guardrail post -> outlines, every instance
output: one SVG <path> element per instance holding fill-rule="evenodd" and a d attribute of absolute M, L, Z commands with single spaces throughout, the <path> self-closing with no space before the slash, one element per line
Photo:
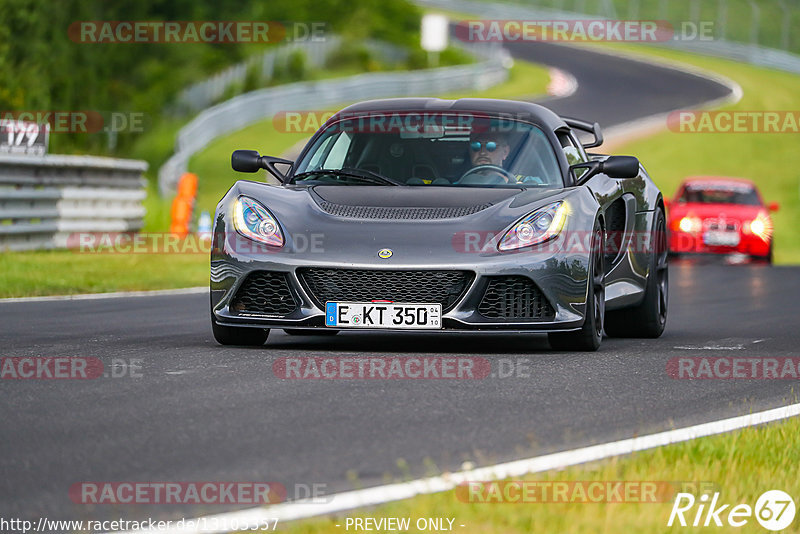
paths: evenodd
<path fill-rule="evenodd" d="M 751 45 L 758 46 L 758 41 L 760 22 L 760 9 L 757 5 L 753 0 L 748 0 L 752 12 L 751 39 Z"/>
<path fill-rule="evenodd" d="M 700 5 L 699 0 L 691 0 L 690 7 L 690 12 L 689 17 L 692 22 L 697 26 L 699 26 L 700 18 Z"/>
<path fill-rule="evenodd" d="M 628 9 L 628 19 L 633 20 L 637 20 L 639 17 L 639 12 L 640 4 L 639 0 L 629 0 Z"/>
<path fill-rule="evenodd" d="M 719 40 L 724 40 L 726 36 L 727 17 L 728 5 L 728 0 L 718 0 L 717 26 L 716 37 Z"/>
<path fill-rule="evenodd" d="M 664 20 L 668 20 L 668 0 L 660 0 L 659 3 L 659 19 Z"/>
<path fill-rule="evenodd" d="M 781 45 L 783 50 L 789 50 L 790 40 L 790 29 L 791 23 L 792 13 L 787 5 L 784 0 L 778 0 L 778 2 L 783 11 L 784 15 L 782 23 L 781 38 Z"/>

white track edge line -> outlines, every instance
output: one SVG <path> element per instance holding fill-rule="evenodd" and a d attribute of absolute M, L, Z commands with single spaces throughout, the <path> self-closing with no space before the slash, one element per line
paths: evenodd
<path fill-rule="evenodd" d="M 792 404 L 778 408 L 657 433 L 519 460 L 427 478 L 328 495 L 323 502 L 307 499 L 283 503 L 267 507 L 260 507 L 184 520 L 185 526 L 161 530 L 139 530 L 137 534 L 192 534 L 201 533 L 208 534 L 230 532 L 232 528 L 219 528 L 223 526 L 261 524 L 265 521 L 288 521 L 338 513 L 366 506 L 378 505 L 422 495 L 450 490 L 465 482 L 501 479 L 562 468 L 717 434 L 776 421 L 800 415 L 800 404 Z M 217 528 L 202 528 L 210 524 Z M 191 520 L 194 524 L 187 526 Z"/>
<path fill-rule="evenodd" d="M 78 300 L 93 300 L 115 298 L 159 296 L 175 295 L 198 294 L 210 292 L 208 285 L 188 288 L 157 290 L 127 291 L 103 293 L 48 296 L 4 298 L 0 299 L 0 304 L 9 303 L 40 302 L 65 301 Z"/>

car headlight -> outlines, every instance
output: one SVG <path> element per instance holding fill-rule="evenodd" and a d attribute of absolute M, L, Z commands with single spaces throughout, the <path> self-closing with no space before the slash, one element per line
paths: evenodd
<path fill-rule="evenodd" d="M 517 222 L 504 236 L 497 247 L 501 251 L 508 251 L 539 244 L 547 241 L 557 236 L 561 231 L 565 223 L 567 212 L 566 204 L 562 201 L 557 201 L 534 211 Z"/>
<path fill-rule="evenodd" d="M 744 229 L 748 229 L 753 234 L 757 236 L 767 243 L 770 240 L 773 232 L 773 227 L 771 219 L 764 213 L 760 212 L 756 218 L 748 223 L 745 223 Z"/>
<path fill-rule="evenodd" d="M 280 226 L 270 212 L 262 205 L 252 198 L 241 196 L 234 202 L 233 215 L 234 226 L 238 233 L 252 240 L 272 246 L 279 247 L 283 246 L 284 241 Z"/>
<path fill-rule="evenodd" d="M 702 222 L 699 218 L 691 216 L 686 216 L 679 220 L 678 227 L 682 232 L 689 233 L 699 233 L 702 229 Z"/>

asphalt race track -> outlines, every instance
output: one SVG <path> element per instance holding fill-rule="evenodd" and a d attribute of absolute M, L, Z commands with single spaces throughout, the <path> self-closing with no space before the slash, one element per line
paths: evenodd
<path fill-rule="evenodd" d="M 0 502 L 6 515 L 27 518 L 73 519 L 158 516 L 177 518 L 226 511 L 231 506 L 153 505 L 123 506 L 74 504 L 67 495 L 71 485 L 86 481 L 279 481 L 288 488 L 290 499 L 295 485 L 325 484 L 328 492 L 379 484 L 406 474 L 397 459 L 404 459 L 412 476 L 430 473 L 429 460 L 441 471 L 458 469 L 465 459 L 483 465 L 684 426 L 796 402 L 792 380 L 684 380 L 671 378 L 666 371 L 669 359 L 688 356 L 797 357 L 800 269 L 677 263 L 671 266 L 670 313 L 666 333 L 658 340 L 605 339 L 598 353 L 551 352 L 544 336 L 525 334 L 386 334 L 346 332 L 332 338 L 296 337 L 274 330 L 263 348 L 224 348 L 214 342 L 210 331 L 207 294 L 42 302 L 0 303 L 0 340 L 3 357 L 76 356 L 101 358 L 105 368 L 127 376 L 89 380 L 0 380 L 4 407 L 0 440 Z M 560 112 L 612 124 L 722 96 L 728 90 L 704 79 L 587 52 L 539 44 L 515 53 L 560 66 L 575 75 L 582 87 L 573 97 L 551 102 Z M 480 380 L 281 380 L 273 374 L 274 359 L 289 356 L 435 356 L 479 356 L 491 360 L 493 375 Z M 499 377 L 511 367 L 519 376 Z"/>
<path fill-rule="evenodd" d="M 597 122 L 605 128 L 649 116 L 679 109 L 691 109 L 698 104 L 727 96 L 731 92 L 729 88 L 714 81 L 691 74 L 627 58 L 593 52 L 585 49 L 549 43 L 514 42 L 506 44 L 513 56 L 559 68 L 573 75 L 578 83 L 578 90 L 568 97 L 546 99 L 546 105 L 561 115 Z"/>

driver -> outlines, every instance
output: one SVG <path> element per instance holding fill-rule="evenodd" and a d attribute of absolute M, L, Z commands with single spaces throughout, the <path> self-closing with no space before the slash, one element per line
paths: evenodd
<path fill-rule="evenodd" d="M 503 164 L 510 152 L 510 146 L 505 135 L 489 130 L 476 131 L 470 135 L 469 154 L 472 167 L 462 176 L 462 180 L 466 179 L 469 183 L 496 183 L 505 184 L 514 183 L 514 177 L 503 168 Z"/>
<path fill-rule="evenodd" d="M 493 132 L 479 132 L 473 134 L 470 138 L 470 157 L 473 167 L 484 165 L 490 165 L 502 167 L 504 161 L 509 154 L 510 150 L 508 143 L 504 136 L 498 134 Z"/>
<path fill-rule="evenodd" d="M 489 130 L 472 131 L 470 138 L 470 145 L 469 152 L 472 168 L 463 175 L 462 179 L 469 175 L 478 175 L 491 181 L 487 183 L 514 184 L 520 183 L 529 184 L 543 185 L 547 183 L 537 176 L 514 175 L 505 168 L 504 164 L 511 151 L 509 140 L 505 134 Z"/>

